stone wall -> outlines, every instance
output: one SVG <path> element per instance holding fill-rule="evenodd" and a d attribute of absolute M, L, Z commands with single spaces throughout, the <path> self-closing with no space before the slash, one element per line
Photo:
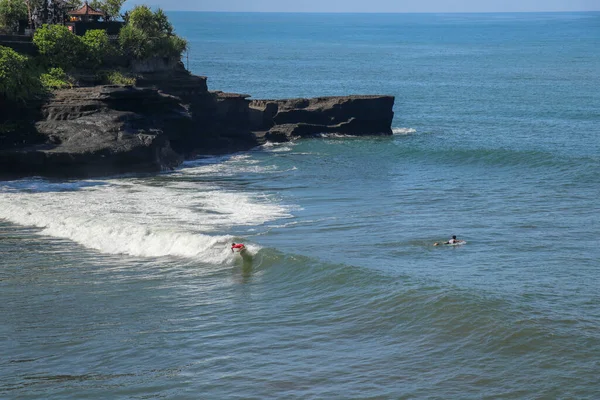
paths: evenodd
<path fill-rule="evenodd" d="M 131 60 L 130 67 L 133 72 L 140 73 L 153 73 L 170 71 L 174 70 L 178 68 L 180 64 L 180 60 L 176 58 L 168 57 L 154 57 L 149 59 L 139 60 Z"/>
<path fill-rule="evenodd" d="M 8 47 L 20 53 L 32 56 L 38 55 L 37 47 L 33 44 L 32 37 L 25 35 L 0 35 L 0 46 Z"/>

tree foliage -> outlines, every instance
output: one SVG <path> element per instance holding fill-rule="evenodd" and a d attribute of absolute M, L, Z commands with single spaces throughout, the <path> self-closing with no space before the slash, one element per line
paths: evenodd
<path fill-rule="evenodd" d="M 188 43 L 182 38 L 174 34 L 174 30 L 165 13 L 160 8 L 154 12 L 147 6 L 136 6 L 125 18 L 128 23 L 122 28 L 119 37 L 120 49 L 116 49 L 111 43 L 105 30 L 90 30 L 80 37 L 73 34 L 66 26 L 59 24 L 44 24 L 36 30 L 33 40 L 39 51 L 40 57 L 35 61 L 8 48 L 0 46 L 0 98 L 12 101 L 26 101 L 51 89 L 70 87 L 73 83 L 65 71 L 69 72 L 76 68 L 90 68 L 100 72 L 104 68 L 113 68 L 123 61 L 118 59 L 113 60 L 114 55 L 124 54 L 130 58 L 142 60 L 158 57 L 178 60 Z M 36 24 L 40 21 L 53 21 L 57 18 L 62 22 L 61 15 L 66 15 L 67 8 L 71 9 L 80 4 L 80 0 L 0 0 L 0 23 L 9 25 L 28 18 Z M 103 0 L 100 9 L 107 13 L 107 19 L 117 17 L 124 0 Z M 135 84 L 135 78 L 114 70 L 106 77 L 109 82 L 123 84 Z"/>
<path fill-rule="evenodd" d="M 67 20 L 69 11 L 79 8 L 82 4 L 82 0 L 22 0 L 26 5 L 28 10 L 30 23 L 33 27 L 40 27 L 44 24 L 62 24 Z"/>
<path fill-rule="evenodd" d="M 111 44 L 108 36 L 105 30 L 89 30 L 81 37 L 82 45 L 82 58 L 85 59 L 80 61 L 90 68 L 97 68 L 106 63 L 107 59 L 116 51 Z"/>
<path fill-rule="evenodd" d="M 62 0 L 60 1 L 66 9 L 71 10 L 77 9 L 83 6 L 83 1 L 81 0 Z"/>
<path fill-rule="evenodd" d="M 158 21 L 153 12 L 147 5 L 141 5 L 136 7 L 128 13 L 128 18 L 127 23 L 134 28 L 144 31 L 147 35 L 151 36 L 156 36 L 160 33 L 159 28 Z"/>
<path fill-rule="evenodd" d="M 105 30 L 88 30 L 83 37 L 74 35 L 65 26 L 55 25 L 44 25 L 36 31 L 33 40 L 45 62 L 49 67 L 59 67 L 67 71 L 80 67 L 96 69 L 105 64 L 107 60 L 116 50 L 112 45 Z"/>
<path fill-rule="evenodd" d="M 119 36 L 119 43 L 125 54 L 130 57 L 136 59 L 141 59 L 147 57 L 148 49 L 148 37 L 142 30 L 134 28 L 134 27 L 128 24 L 121 29 Z"/>
<path fill-rule="evenodd" d="M 172 36 L 173 34 L 173 27 L 168 18 L 162 9 L 159 8 L 155 13 L 154 16 L 157 26 L 159 32 L 163 32 L 167 34 L 168 36 Z"/>
<path fill-rule="evenodd" d="M 23 102 L 37 95 L 42 93 L 43 89 L 39 79 L 39 75 L 37 70 L 28 57 L 22 55 L 7 47 L 0 46 L 0 96 L 11 101 L 19 101 Z"/>
<path fill-rule="evenodd" d="M 165 14 L 160 8 L 154 13 L 148 6 L 142 5 L 136 7 L 130 12 L 125 17 L 127 24 L 121 31 L 119 40 L 124 53 L 129 56 L 136 59 L 144 59 L 154 57 L 167 57 L 180 58 L 182 53 L 187 47 L 187 42 L 182 38 L 174 34 L 172 25 Z"/>
<path fill-rule="evenodd" d="M 12 31 L 17 29 L 19 20 L 26 20 L 28 17 L 27 7 L 25 3 L 21 0 L 0 0 L 0 29 L 3 28 Z"/>
<path fill-rule="evenodd" d="M 80 64 L 83 53 L 83 44 L 81 38 L 71 33 L 66 26 L 58 25 L 44 25 L 36 31 L 33 40 L 34 44 L 38 47 L 39 52 L 49 66 L 59 67 L 68 70 Z"/>
<path fill-rule="evenodd" d="M 124 5 L 125 0 L 93 0 L 88 4 L 93 8 L 100 11 L 104 12 L 106 16 L 105 20 L 113 20 L 118 19 L 121 15 L 121 10 L 123 3 Z"/>

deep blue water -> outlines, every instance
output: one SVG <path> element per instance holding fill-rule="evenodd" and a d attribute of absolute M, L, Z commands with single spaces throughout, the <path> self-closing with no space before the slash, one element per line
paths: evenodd
<path fill-rule="evenodd" d="M 209 89 L 251 94 L 255 99 L 355 94 L 390 94 L 396 96 L 393 137 L 325 137 L 259 148 L 249 152 L 192 161 L 175 172 L 152 176 L 61 182 L 36 179 L 0 183 L 0 341 L 0 397 L 26 399 L 187 398 L 340 398 L 517 399 L 560 398 L 597 399 L 600 395 L 600 158 L 600 13 L 494 14 L 276 14 L 170 13 L 177 33 L 189 39 L 189 69 L 209 78 Z M 229 253 L 230 241 L 246 242 L 254 256 L 251 263 Z M 461 247 L 431 246 L 455 234 L 468 242 Z"/>

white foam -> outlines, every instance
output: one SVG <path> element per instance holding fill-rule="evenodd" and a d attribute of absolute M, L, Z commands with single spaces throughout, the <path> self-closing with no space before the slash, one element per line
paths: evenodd
<path fill-rule="evenodd" d="M 408 134 L 416 133 L 416 129 L 410 128 L 394 128 L 393 127 L 392 132 L 394 135 L 410 135 Z"/>
<path fill-rule="evenodd" d="M 266 148 L 267 151 L 274 153 L 288 152 L 292 150 L 292 146 L 279 146 L 275 147 L 271 146 Z"/>
<path fill-rule="evenodd" d="M 260 161 L 254 159 L 248 154 L 239 154 L 232 156 L 226 156 L 210 158 L 205 158 L 189 161 L 183 164 L 183 168 L 172 174 L 173 176 L 182 175 L 206 176 L 215 175 L 222 177 L 233 176 L 240 173 L 270 173 L 279 172 L 275 165 L 260 165 Z"/>
<path fill-rule="evenodd" d="M 184 182 L 166 179 L 157 184 L 154 180 L 133 179 L 97 180 L 69 183 L 50 183 L 40 180 L 31 180 L 0 184 L 0 218 L 22 225 L 39 227 L 44 235 L 69 239 L 82 245 L 105 253 L 149 257 L 172 256 L 198 258 L 211 263 L 230 262 L 231 256 L 229 247 L 232 237 L 228 235 L 216 235 L 215 231 L 226 232 L 233 226 L 258 225 L 289 216 L 287 208 L 263 195 L 225 190 L 217 186 L 200 182 Z"/>
<path fill-rule="evenodd" d="M 327 138 L 353 138 L 357 136 L 355 135 L 346 134 L 334 133 L 319 133 L 321 134 L 317 134 L 316 137 Z"/>

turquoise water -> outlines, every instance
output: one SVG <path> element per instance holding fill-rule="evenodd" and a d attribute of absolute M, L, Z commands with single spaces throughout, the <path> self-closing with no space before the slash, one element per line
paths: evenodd
<path fill-rule="evenodd" d="M 65 182 L 34 179 L 0 183 L 0 334 L 0 397 L 17 399 L 265 398 L 596 399 L 600 394 L 600 261 L 600 91 L 600 13 L 425 15 L 171 13 L 177 31 L 190 40 L 189 67 L 195 73 L 209 76 L 210 89 L 247 93 L 262 98 L 378 93 L 396 95 L 394 136 L 377 138 L 327 137 L 262 147 L 246 153 L 198 159 L 169 174 Z M 232 255 L 228 247 L 231 241 L 246 242 L 254 256 L 251 262 Z M 456 247 L 431 246 L 455 234 L 469 243 Z"/>

